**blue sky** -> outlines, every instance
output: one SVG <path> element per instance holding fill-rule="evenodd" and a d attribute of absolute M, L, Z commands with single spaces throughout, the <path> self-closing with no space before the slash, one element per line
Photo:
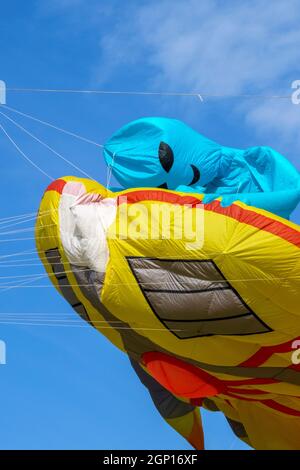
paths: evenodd
<path fill-rule="evenodd" d="M 300 11 L 296 0 L 268 1 L 159 0 L 106 0 L 58 0 L 22 1 L 12 0 L 1 5 L 0 30 L 1 54 L 0 79 L 5 80 L 9 88 L 37 88 L 170 91 L 188 91 L 212 94 L 290 94 L 292 81 L 299 78 Z M 0 258 L 1 307 L 0 312 L 0 338 L 7 343 L 7 366 L 0 366 L 1 396 L 0 448 L 4 449 L 105 448 L 188 449 L 184 440 L 165 424 L 153 407 L 150 399 L 132 371 L 126 358 L 98 333 L 81 322 L 72 327 L 20 325 L 34 314 L 71 314 L 71 310 L 46 281 L 8 290 L 2 289 L 9 281 L 12 287 L 22 281 L 24 275 L 43 273 L 35 255 Z M 121 125 L 142 116 L 166 116 L 181 119 L 209 137 L 232 147 L 270 145 L 290 159 L 299 169 L 300 109 L 288 100 L 225 98 L 206 98 L 202 104 L 196 97 L 170 97 L 9 92 L 6 99 L 9 106 L 102 143 Z M 48 179 L 22 159 L 5 136 L 0 131 L 1 179 L 1 218 L 35 212 Z M 100 149 L 26 119 L 11 112 L 5 111 L 14 119 L 100 182 L 106 183 L 106 170 Z M 0 122 L 28 156 L 54 178 L 77 172 L 30 138 L 0 115 Z M 221 415 L 204 413 L 207 449 L 245 448 L 232 434 Z M 34 248 L 33 231 L 0 234 L 0 257 Z M 33 227 L 34 221 L 7 230 Z M 300 212 L 296 211 L 292 219 L 299 223 Z"/>

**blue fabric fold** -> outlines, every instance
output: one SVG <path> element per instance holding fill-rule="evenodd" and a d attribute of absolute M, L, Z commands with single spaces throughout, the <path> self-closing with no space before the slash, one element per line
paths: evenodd
<path fill-rule="evenodd" d="M 238 200 L 254 207 L 264 209 L 287 219 L 300 201 L 300 175 L 296 168 L 283 156 L 269 147 L 253 147 L 243 150 L 223 146 L 207 138 L 180 121 L 172 119 L 158 117 L 139 119 L 124 126 L 115 133 L 104 146 L 104 157 L 106 162 L 112 169 L 112 173 L 123 188 L 142 187 L 161 187 L 191 193 L 205 193 L 204 204 L 222 196 L 221 205 L 227 206 Z"/>

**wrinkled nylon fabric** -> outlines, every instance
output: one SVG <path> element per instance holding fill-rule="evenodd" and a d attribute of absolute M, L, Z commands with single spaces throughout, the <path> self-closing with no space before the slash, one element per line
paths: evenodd
<path fill-rule="evenodd" d="M 239 437 L 257 449 L 299 449 L 300 405 L 300 376 L 297 366 L 292 364 L 293 342 L 300 335 L 299 318 L 300 284 L 300 234 L 298 226 L 273 214 L 239 203 L 223 208 L 219 202 L 197 206 L 194 202 L 201 202 L 201 196 L 163 190 L 137 189 L 114 194 L 93 181 L 72 177 L 65 177 L 50 185 L 42 200 L 37 220 L 36 231 L 37 249 L 53 284 L 72 306 L 74 310 L 125 353 L 158 384 L 159 396 L 168 397 L 160 410 L 166 420 L 192 444 L 201 448 L 201 424 L 195 410 L 198 406 L 222 411 Z M 154 206 L 160 208 L 163 222 L 170 206 L 175 209 L 174 224 L 181 218 L 185 201 L 192 202 L 188 210 L 203 212 L 204 235 L 202 245 L 188 250 L 191 239 L 164 238 L 152 239 L 139 238 L 136 232 L 124 234 L 124 228 L 132 218 L 129 208 L 138 204 L 148 211 L 141 211 L 140 225 L 145 228 L 150 223 L 146 213 Z M 65 244 L 70 228 L 62 223 L 65 195 L 68 200 L 71 192 L 74 197 L 72 207 L 80 206 L 81 219 L 76 218 L 76 211 L 71 211 L 74 217 L 71 225 L 76 235 L 76 223 L 83 224 L 85 212 L 93 238 L 94 233 L 90 216 L 90 204 L 95 204 L 95 212 L 109 200 L 111 210 L 108 218 L 104 209 L 106 229 L 98 235 L 105 238 L 105 244 L 100 244 L 95 255 L 102 257 L 105 262 L 99 271 L 93 253 L 87 257 L 82 245 L 78 261 Z M 203 322 L 219 325 L 220 319 L 224 322 L 224 330 L 203 330 Z M 147 365 L 150 352 L 156 362 Z M 182 388 L 188 376 L 191 387 Z M 158 228 L 161 235 L 165 223 L 160 222 Z M 244 320 L 250 325 L 245 335 Z M 192 329 L 187 326 L 191 321 L 196 323 Z M 181 402 L 187 403 L 186 414 Z M 80 265 L 81 255 L 86 266 Z M 231 323 L 234 318 L 234 331 Z"/>
<path fill-rule="evenodd" d="M 284 157 L 270 147 L 262 146 L 253 147 L 243 150 L 223 146 L 205 137 L 178 120 L 159 117 L 138 119 L 122 127 L 104 145 L 104 157 L 114 176 L 123 188 L 146 187 L 162 187 L 183 192 L 205 194 L 204 203 L 207 203 L 222 195 L 222 205 L 227 206 L 238 200 L 255 207 L 263 209 L 288 219 L 300 200 L 300 176 L 295 167 Z M 159 157 L 161 143 L 167 145 L 172 155 L 169 159 L 164 149 L 161 160 Z"/>

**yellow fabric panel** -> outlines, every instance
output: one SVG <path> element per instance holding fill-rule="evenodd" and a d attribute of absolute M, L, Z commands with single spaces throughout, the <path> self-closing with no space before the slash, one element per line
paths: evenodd
<path fill-rule="evenodd" d="M 203 449 L 203 432 L 200 414 L 198 408 L 192 412 L 180 417 L 165 420 L 168 424 L 187 440 L 192 446 L 199 450 Z"/>
<path fill-rule="evenodd" d="M 288 415 L 276 410 L 272 409 L 261 403 L 253 401 L 246 401 L 230 398 L 230 404 L 220 397 L 213 397 L 213 400 L 221 411 L 229 418 L 235 421 L 241 422 L 245 428 L 249 439 L 242 439 L 257 450 L 264 450 L 299 449 L 300 418 Z M 268 399 L 274 399 L 278 403 L 295 410 L 300 410 L 300 399 L 285 396 L 279 397 L 278 394 L 275 398 L 268 395 Z"/>
<path fill-rule="evenodd" d="M 218 409 L 222 412 L 229 418 L 235 421 L 239 421 L 240 419 L 237 409 L 229 403 L 229 402 L 218 396 L 214 397 L 210 397 L 210 400 L 214 402 Z M 234 403 L 237 400 L 233 400 Z"/>
<path fill-rule="evenodd" d="M 85 307 L 92 324 L 96 329 L 102 333 L 105 337 L 119 348 L 124 351 L 124 346 L 120 335 L 116 329 L 110 327 L 98 310 L 95 309 L 89 301 L 82 293 L 71 270 L 70 266 L 64 253 L 60 238 L 59 229 L 59 215 L 58 208 L 61 195 L 55 191 L 47 191 L 44 195 L 40 206 L 35 229 L 37 250 L 51 281 L 54 285 L 56 289 L 60 292 L 59 286 L 48 261 L 45 254 L 46 251 L 57 247 L 62 255 L 62 261 L 68 280 L 72 287 L 77 297 Z M 105 197 L 111 193 L 97 183 L 87 179 L 71 177 L 64 177 L 63 180 L 68 181 L 78 181 L 83 183 L 88 191 L 93 192 L 97 191 Z M 98 321 L 103 322 L 100 327 Z"/>
<path fill-rule="evenodd" d="M 59 223 L 58 210 L 60 195 L 55 192 L 49 192 L 44 194 L 43 198 L 40 205 L 35 228 L 35 236 L 37 251 L 52 282 L 58 291 L 59 288 L 55 277 L 45 255 L 45 251 L 58 246 L 59 241 L 58 232 Z"/>
<path fill-rule="evenodd" d="M 299 449 L 300 421 L 299 417 L 290 416 L 270 409 L 262 404 L 254 402 L 238 401 L 236 405 L 238 411 L 239 419 L 243 424 L 248 434 L 251 445 L 258 450 L 292 450 Z M 292 405 L 296 407 L 296 399 Z"/>
<path fill-rule="evenodd" d="M 115 223 L 110 227 L 108 235 L 109 257 L 104 284 L 101 295 L 101 301 L 114 316 L 126 323 L 141 336 L 176 356 L 217 366 L 236 366 L 245 361 L 263 346 L 272 346 L 292 340 L 300 335 L 299 311 L 300 299 L 300 277 L 299 273 L 300 255 L 299 247 L 276 235 L 218 213 L 204 209 L 204 244 L 192 250 L 186 247 L 192 241 L 187 238 L 176 238 L 152 240 L 137 236 L 140 230 L 150 230 L 148 214 L 153 204 L 160 209 L 162 219 L 158 225 L 158 231 L 162 235 L 171 204 L 166 202 L 140 201 L 139 205 L 142 210 L 135 228 L 135 235 L 127 236 L 127 224 L 135 222 L 135 212 L 124 204 L 118 207 Z M 146 300 L 129 266 L 127 256 L 176 260 L 213 260 L 233 287 L 257 316 L 274 331 L 266 333 L 246 336 L 213 336 L 181 340 L 169 331 L 155 315 Z M 228 417 L 244 424 L 252 446 L 259 449 L 270 448 L 299 448 L 300 419 L 269 408 L 262 403 L 233 398 L 222 395 L 212 398 L 220 410 Z M 45 258 L 45 251 L 58 246 L 69 281 L 73 286 L 76 295 L 84 305 L 92 322 L 104 319 L 83 295 L 72 274 L 60 240 L 58 208 L 61 195 L 54 191 L 49 191 L 43 196 L 36 228 L 37 248 L 52 282 L 58 288 L 50 266 Z M 292 384 L 277 383 L 253 386 L 259 390 L 269 392 L 267 398 L 295 410 L 300 410 L 300 387 Z M 128 194 L 131 190 L 116 194 L 108 191 L 96 182 L 79 178 L 65 177 L 64 181 L 81 181 L 88 192 L 100 194 L 104 197 L 115 197 Z M 265 361 L 260 367 L 276 367 L 285 368 L 291 365 L 291 353 L 276 353 Z M 193 425 L 192 412 L 190 416 L 167 421 L 184 436 L 189 436 Z M 105 323 L 103 328 L 96 326 L 112 343 L 124 351 L 123 343 L 117 330 Z M 171 232 L 178 224 L 187 209 L 176 204 L 171 221 Z M 256 213 L 269 217 L 300 233 L 298 226 L 261 210 L 254 209 Z M 222 381 L 242 379 L 234 375 L 214 373 Z M 236 203 L 237 207 L 249 209 L 245 204 Z M 266 395 L 260 394 L 255 397 L 263 400 Z M 253 398 L 250 393 L 243 397 Z M 247 385 L 240 388 L 247 389 Z"/>
<path fill-rule="evenodd" d="M 216 213 L 205 211 L 205 239 L 203 248 L 187 251 L 184 240 L 113 239 L 109 241 L 110 257 L 105 284 L 102 295 L 102 301 L 117 317 L 129 322 L 134 329 L 135 325 L 141 327 L 141 315 L 146 328 L 154 328 L 143 333 L 156 343 L 172 352 L 201 361 L 217 364 L 231 365 L 235 365 L 245 360 L 261 346 L 278 344 L 296 336 L 300 331 L 295 325 L 297 320 L 300 292 L 300 276 L 294 276 L 289 281 L 291 266 L 295 264 L 295 259 L 300 259 L 300 252 L 298 248 L 279 237 Z M 163 327 L 160 321 L 154 316 L 133 276 L 126 260 L 126 256 L 138 256 L 177 259 L 213 259 L 233 286 L 257 315 L 275 331 L 271 333 L 238 337 L 225 337 L 219 336 L 180 340 L 168 331 L 158 331 Z M 147 200 L 141 204 L 147 208 L 153 203 Z M 167 203 L 155 202 L 166 208 Z M 283 286 L 285 287 L 285 295 L 281 295 Z M 146 215 L 142 223 L 148 223 Z M 179 205 L 176 210 L 182 211 Z"/>
<path fill-rule="evenodd" d="M 204 243 L 202 248 L 191 250 L 186 249 L 186 240 L 149 240 L 133 238 L 121 239 L 109 239 L 110 260 L 107 267 L 105 282 L 102 292 L 102 302 L 118 318 L 129 323 L 133 329 L 169 351 L 185 357 L 214 364 L 236 365 L 247 359 L 261 346 L 281 343 L 298 335 L 295 319 L 298 314 L 300 276 L 290 276 L 290 265 L 299 259 L 299 249 L 281 238 L 225 216 L 205 210 L 204 225 Z M 258 316 L 275 330 L 271 333 L 239 337 L 227 337 L 217 336 L 180 340 L 167 330 L 153 314 L 129 268 L 126 256 L 138 256 L 177 259 L 213 259 L 233 286 Z M 37 218 L 37 245 L 40 252 L 58 245 L 62 249 L 59 239 L 59 223 L 57 209 L 59 203 L 60 195 L 53 190 L 44 195 L 40 210 L 52 211 Z M 117 196 L 91 180 L 65 176 L 64 181 L 79 181 L 84 183 L 87 191 L 111 197 Z M 124 209 L 120 206 L 116 222 L 111 229 L 121 237 L 123 226 L 120 222 Z M 285 361 L 277 355 L 271 359 L 271 365 L 284 366 Z M 176 225 L 176 217 L 181 217 L 183 208 L 176 205 L 173 223 Z M 163 202 L 154 202 L 161 207 L 162 217 L 170 204 Z M 97 319 L 99 315 L 90 305 L 91 319 Z M 153 202 L 145 201 L 139 204 L 149 210 Z M 77 296 L 82 299 L 81 291 L 75 287 Z M 286 295 L 282 295 L 282 285 L 286 286 Z M 51 270 L 45 261 L 46 270 L 51 274 Z M 74 276 L 70 273 L 70 282 L 74 283 Z M 286 223 L 286 225 L 297 228 L 294 224 Z M 133 191 L 123 191 L 123 195 Z M 142 223 L 147 224 L 146 216 Z"/>

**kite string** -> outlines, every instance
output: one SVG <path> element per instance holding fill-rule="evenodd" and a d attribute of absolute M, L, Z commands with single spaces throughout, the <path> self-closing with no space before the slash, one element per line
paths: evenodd
<path fill-rule="evenodd" d="M 14 234 L 20 233 L 29 232 L 33 230 L 35 230 L 35 226 L 30 226 L 32 227 L 21 228 L 14 230 L 5 231 L 1 231 L 1 226 L 0 229 L 0 236 Z M 54 224 L 44 225 L 43 224 L 43 229 L 47 227 L 57 227 L 57 224 L 53 223 Z"/>
<path fill-rule="evenodd" d="M 35 135 L 22 126 L 13 119 L 4 113 L 0 111 L 0 115 L 4 116 L 5 118 L 11 122 L 18 128 L 28 135 L 55 155 L 67 163 L 85 176 L 93 180 L 95 179 L 79 167 L 77 166 L 65 157 L 59 153 L 45 142 L 40 139 Z"/>
<path fill-rule="evenodd" d="M 46 126 L 54 129 L 60 132 L 64 133 L 68 135 L 76 138 L 85 142 L 96 146 L 102 148 L 104 147 L 104 145 L 82 136 L 74 132 L 72 132 L 57 126 L 48 122 L 35 117 L 29 114 L 20 111 L 12 107 L 6 105 L 2 105 L 4 108 L 12 112 L 32 120 Z"/>
<path fill-rule="evenodd" d="M 113 168 L 115 160 L 116 154 L 116 152 L 114 152 L 112 156 L 112 159 L 108 166 L 107 170 L 107 174 L 106 189 L 109 189 L 109 187 L 111 180 Z"/>
<path fill-rule="evenodd" d="M 21 256 L 29 254 L 33 254 L 37 252 L 36 249 L 27 249 L 29 250 L 24 250 L 17 252 L 9 254 L 3 255 L 0 256 L 0 260 L 6 259 L 7 258 L 11 258 L 17 256 Z"/>
<path fill-rule="evenodd" d="M 245 93 L 237 94 L 208 93 L 190 92 L 184 92 L 144 91 L 138 91 L 134 90 L 130 91 L 118 90 L 106 90 L 84 89 L 64 89 L 22 88 L 12 87 L 7 89 L 7 91 L 16 92 L 43 93 L 60 93 L 89 94 L 110 95 L 155 96 L 160 96 L 187 97 L 208 98 L 231 98 L 276 99 L 291 99 L 290 95 L 284 95 L 272 94 L 268 95 L 258 94 L 249 94 Z"/>
<path fill-rule="evenodd" d="M 55 179 L 47 173 L 29 158 L 21 149 L 14 140 L 8 133 L 5 129 L 2 124 L 0 124 L 0 128 L 4 134 L 5 134 L 8 139 L 13 145 L 22 157 L 24 159 L 34 167 L 45 176 L 52 181 Z"/>
<path fill-rule="evenodd" d="M 26 219 L 35 215 L 36 215 L 36 212 L 32 212 L 30 213 L 26 213 L 18 215 L 5 217 L 1 218 L 0 219 L 0 224 L 3 224 L 8 223 L 13 220 Z"/>
<path fill-rule="evenodd" d="M 57 212 L 59 210 L 57 209 L 52 208 L 44 211 L 36 211 L 8 217 L 0 218 L 0 225 L 6 224 L 14 221 L 14 220 L 19 223 L 26 223 L 27 221 L 35 219 L 38 214 L 41 215 L 45 215 L 49 214 L 53 212 Z M 11 224 L 14 225 L 14 224 L 15 223 Z"/>
<path fill-rule="evenodd" d="M 17 219 L 17 221 L 12 223 L 7 224 L 3 223 L 2 226 L 0 223 L 0 229 L 1 233 L 5 233 L 1 231 L 11 227 L 15 227 L 16 225 L 25 224 L 32 221 L 32 220 L 36 220 L 37 214 L 34 215 L 34 216 L 27 219 L 24 219 L 20 221 L 20 219 Z"/>
<path fill-rule="evenodd" d="M 24 281 L 23 281 L 16 286 L 13 286 L 9 285 L 4 288 L 3 289 L 1 285 L 0 287 L 2 290 L 1 289 L 1 293 L 6 292 L 17 287 L 19 288 L 26 287 L 32 287 L 27 285 L 30 283 L 40 279 L 44 277 L 44 275 L 39 275 L 41 276 L 38 276 L 34 279 L 30 278 L 28 281 L 28 279 Z M 37 286 L 32 286 L 35 287 Z"/>
<path fill-rule="evenodd" d="M 29 221 L 36 220 L 37 216 L 45 216 L 55 214 L 60 210 L 58 206 L 56 209 L 52 208 L 46 211 L 38 211 L 33 213 L 32 212 L 30 217 L 21 219 L 21 220 L 18 219 L 14 222 L 8 220 L 6 223 L 6 221 L 0 222 L 0 230 L 1 230 L 18 225 L 29 222 Z"/>
<path fill-rule="evenodd" d="M 85 324 L 70 324 L 38 323 L 29 322 L 5 321 L 0 320 L 0 324 L 11 325 L 35 326 L 60 327 L 70 327 L 85 328 L 89 328 L 94 325 L 95 321 Z M 115 326 L 105 326 L 99 325 L 98 327 L 102 329 L 126 330 L 130 330 L 153 331 L 162 331 L 169 332 L 169 330 L 165 328 L 153 328 L 143 327 L 139 328 L 133 327 L 127 327 L 123 326 L 119 327 Z M 180 332 L 185 330 L 177 329 L 173 329 L 172 331 Z M 97 322 L 96 325 L 97 327 Z"/>
<path fill-rule="evenodd" d="M 266 281 L 266 278 L 254 278 L 252 279 L 234 279 L 215 281 L 211 281 L 211 283 L 226 283 L 227 281 L 234 282 L 249 282 Z M 43 274 L 35 275 L 37 274 L 32 274 L 28 276 L 24 275 L 27 279 L 28 282 L 35 281 L 42 278 L 46 279 L 45 278 L 48 274 Z M 8 287 L 18 288 L 23 286 L 23 282 L 18 284 L 8 284 L 14 281 L 6 281 L 6 284 L 0 284 L 0 289 L 4 289 Z M 146 283 L 143 283 L 147 290 L 151 292 L 150 286 L 162 286 L 167 283 L 159 282 L 150 282 Z M 59 285 L 59 287 L 91 287 L 91 284 L 72 284 L 68 283 L 63 285 Z M 137 284 L 134 282 L 123 282 L 119 283 L 111 283 L 110 286 L 134 286 Z M 53 284 L 45 284 L 41 285 L 26 285 L 26 287 L 35 288 L 53 288 Z M 273 281 L 277 280 L 280 281 L 288 279 L 298 279 L 299 281 L 299 276 L 295 277 L 283 278 L 272 278 Z M 181 282 L 181 285 L 192 285 L 192 282 Z M 187 293 L 199 293 L 204 291 L 193 290 L 195 291 L 190 291 Z M 23 276 L 9 276 L 6 278 L 18 278 Z M 170 291 L 175 292 L 171 288 Z M 214 289 L 219 291 L 219 288 Z M 165 289 L 168 291 L 170 289 Z M 182 291 L 185 293 L 187 291 Z M 154 291 L 157 292 L 157 289 Z"/>

